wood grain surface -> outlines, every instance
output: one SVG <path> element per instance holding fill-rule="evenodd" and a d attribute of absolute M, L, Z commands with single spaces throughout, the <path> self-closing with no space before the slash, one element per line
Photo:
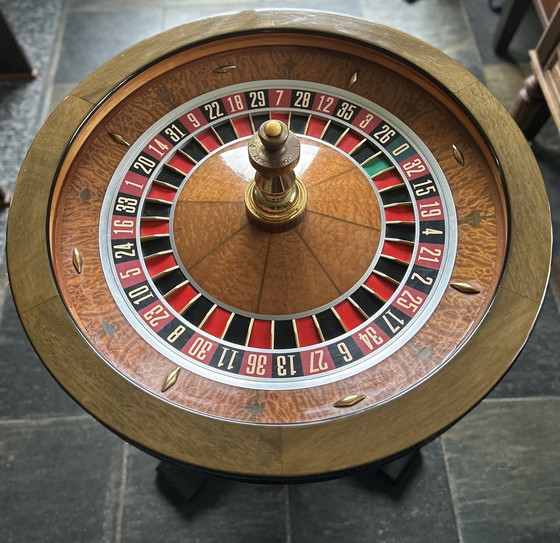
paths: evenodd
<path fill-rule="evenodd" d="M 265 315 L 294 315 L 318 308 L 336 299 L 356 285 L 371 264 L 379 246 L 381 222 L 380 204 L 366 175 L 342 152 L 315 140 L 303 139 L 302 154 L 314 157 L 310 163 L 296 169 L 297 175 L 309 189 L 307 215 L 303 223 L 293 230 L 273 234 L 265 232 L 250 223 L 245 213 L 244 196 L 248 182 L 255 176 L 248 160 L 247 140 L 228 145 L 201 163 L 189 177 L 178 197 L 174 212 L 172 227 L 177 252 L 190 278 L 210 296 L 238 310 Z M 239 167 L 246 162 L 247 168 Z"/>

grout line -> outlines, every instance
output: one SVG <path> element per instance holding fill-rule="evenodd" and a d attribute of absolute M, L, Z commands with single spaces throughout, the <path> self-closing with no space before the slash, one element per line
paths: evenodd
<path fill-rule="evenodd" d="M 119 439 L 120 447 L 116 447 L 111 456 L 108 468 L 109 473 L 107 480 L 103 512 L 103 517 L 101 543 L 110 543 L 114 541 L 116 534 L 118 514 L 121 494 L 123 467 L 125 458 L 124 455 L 124 448 L 128 445 L 123 441 Z"/>
<path fill-rule="evenodd" d="M 552 259 L 550 275 L 549 282 L 549 288 L 551 289 L 556 308 L 556 309 L 560 311 L 560 255 L 553 254 Z"/>
<path fill-rule="evenodd" d="M 118 495 L 115 529 L 115 534 L 114 543 L 121 543 L 122 539 L 122 532 L 124 513 L 124 502 L 127 480 L 127 475 L 129 452 L 130 446 L 125 442 L 123 449 L 122 462 L 121 483 Z"/>
<path fill-rule="evenodd" d="M 45 121 L 50 107 L 55 78 L 61 53 L 63 36 L 66 28 L 67 16 L 68 8 L 66 0 L 62 0 L 62 6 L 57 33 L 53 44 L 51 57 L 45 73 L 45 78 L 43 84 L 43 95 L 42 102 L 39 109 L 38 123 L 36 127 L 37 132 Z"/>
<path fill-rule="evenodd" d="M 0 426 L 17 425 L 19 424 L 31 426 L 45 426 L 51 424 L 55 424 L 59 422 L 68 422 L 86 420 L 95 420 L 87 413 L 77 415 L 56 416 L 10 419 L 0 419 Z"/>
<path fill-rule="evenodd" d="M 444 467 L 450 499 L 458 539 L 459 543 L 464 543 L 463 534 L 463 528 L 460 513 L 458 509 L 457 499 L 455 486 L 450 476 L 450 471 L 447 458 L 447 453 L 443 437 L 442 435 L 439 440 L 442 452 Z"/>
<path fill-rule="evenodd" d="M 7 265 L 4 252 L 2 255 L 1 259 L 4 259 L 0 263 L 0 327 L 1 329 L 4 313 L 4 308 L 8 297 L 9 281 L 7 269 Z"/>
<path fill-rule="evenodd" d="M 493 398 L 484 398 L 483 403 L 503 403 L 510 402 L 519 403 L 529 401 L 546 401 L 555 400 L 560 401 L 560 396 L 550 395 L 544 396 L 537 396 L 515 397 Z"/>
<path fill-rule="evenodd" d="M 3 279 L 0 284 L 0 328 L 2 325 L 4 311 L 4 307 L 6 303 L 7 295 L 7 289 L 10 287 L 6 284 L 2 284 L 4 283 Z"/>

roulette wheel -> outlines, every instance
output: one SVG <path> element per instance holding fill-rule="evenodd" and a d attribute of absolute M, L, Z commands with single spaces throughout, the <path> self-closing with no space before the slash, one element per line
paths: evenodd
<path fill-rule="evenodd" d="M 295 481 L 331 477 L 397 457 L 437 436 L 475 406 L 505 374 L 527 339 L 543 299 L 550 267 L 551 227 L 546 193 L 532 153 L 508 114 L 473 76 L 436 49 L 390 28 L 338 15 L 284 10 L 243 13 L 185 25 L 146 40 L 105 64 L 78 86 L 51 115 L 28 153 L 16 186 L 8 227 L 8 266 L 16 307 L 32 344 L 55 379 L 85 409 L 122 438 L 159 457 L 214 474 L 262 481 Z"/>

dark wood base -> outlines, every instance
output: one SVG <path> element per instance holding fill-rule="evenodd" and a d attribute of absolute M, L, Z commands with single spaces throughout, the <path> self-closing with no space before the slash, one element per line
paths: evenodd
<path fill-rule="evenodd" d="M 197 494 L 208 481 L 216 478 L 209 475 L 202 474 L 189 469 L 183 466 L 163 461 L 160 461 L 156 469 L 158 487 L 170 502 L 176 505 L 180 505 L 188 503 L 195 498 Z M 418 449 L 406 455 L 372 470 L 383 474 L 387 477 L 394 483 L 400 482 L 401 478 L 412 463 L 419 458 L 422 450 Z M 262 483 L 263 481 L 259 479 L 255 479 L 254 483 Z M 295 482 L 287 479 L 284 483 L 290 483 Z M 283 484 L 279 480 L 273 484 Z"/>
<path fill-rule="evenodd" d="M 163 461 L 161 461 L 156 468 L 157 476 L 157 484 L 168 500 L 175 504 L 186 503 L 193 499 L 197 493 L 210 478 L 209 476 L 199 474 L 180 466 Z"/>

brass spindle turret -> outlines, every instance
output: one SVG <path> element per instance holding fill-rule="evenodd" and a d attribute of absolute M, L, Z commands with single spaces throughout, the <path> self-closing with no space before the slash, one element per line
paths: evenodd
<path fill-rule="evenodd" d="M 246 211 L 251 222 L 260 228 L 269 232 L 282 232 L 294 227 L 301 222 L 305 214 L 307 199 L 307 191 L 304 185 L 296 176 L 294 170 L 300 158 L 300 141 L 281 121 L 272 120 L 262 124 L 250 140 L 248 147 L 250 164 L 256 169 L 255 179 L 248 186 L 245 195 Z"/>

